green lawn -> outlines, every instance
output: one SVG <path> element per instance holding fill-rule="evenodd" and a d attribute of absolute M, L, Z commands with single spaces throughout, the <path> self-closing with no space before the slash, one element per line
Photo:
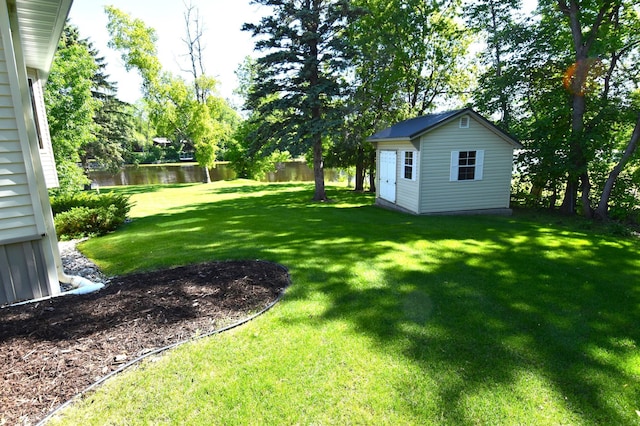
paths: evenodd
<path fill-rule="evenodd" d="M 210 184 L 120 188 L 133 195 L 132 222 L 113 234 L 87 241 L 81 248 L 110 275 L 211 260 L 264 259 L 281 263 L 290 270 L 293 283 L 279 305 L 255 321 L 233 331 L 187 344 L 116 378 L 65 411 L 64 424 L 390 424 L 640 424 L 640 245 L 638 240 L 610 237 L 577 220 L 520 212 L 511 217 L 418 217 L 375 208 L 372 197 L 329 186 L 332 203 L 310 203 L 314 187 L 304 184 L 265 184 L 236 181 Z"/>

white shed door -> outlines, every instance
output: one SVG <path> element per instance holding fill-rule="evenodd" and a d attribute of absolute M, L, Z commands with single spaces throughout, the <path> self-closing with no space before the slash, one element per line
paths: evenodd
<path fill-rule="evenodd" d="M 396 151 L 388 151 L 382 150 L 380 153 L 380 198 L 395 203 L 396 199 L 396 173 L 397 169 L 396 160 Z"/>

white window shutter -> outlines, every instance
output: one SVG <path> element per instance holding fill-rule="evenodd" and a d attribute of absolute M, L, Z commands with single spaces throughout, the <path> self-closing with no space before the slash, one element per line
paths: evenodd
<path fill-rule="evenodd" d="M 419 151 L 414 151 L 413 158 L 412 176 L 412 180 L 415 181 L 417 179 L 417 175 L 419 159 Z"/>
<path fill-rule="evenodd" d="M 477 150 L 476 153 L 476 160 L 475 179 L 473 180 L 482 180 L 483 178 L 484 153 L 484 150 Z"/>
<path fill-rule="evenodd" d="M 416 151 L 411 151 L 413 152 L 412 157 L 412 171 L 411 180 L 415 181 L 416 180 L 418 161 L 418 152 Z"/>
<path fill-rule="evenodd" d="M 459 151 L 452 151 L 451 154 L 450 175 L 450 181 L 457 181 L 458 179 L 459 161 Z"/>

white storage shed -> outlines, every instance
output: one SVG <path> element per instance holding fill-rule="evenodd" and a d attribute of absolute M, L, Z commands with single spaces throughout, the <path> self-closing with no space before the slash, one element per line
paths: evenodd
<path fill-rule="evenodd" d="M 376 204 L 416 214 L 470 214 L 489 213 L 510 214 L 509 208 L 514 149 L 522 147 L 520 143 L 471 109 L 467 108 L 422 116 L 401 122 L 376 133 L 367 139 L 375 145 L 377 154 Z"/>

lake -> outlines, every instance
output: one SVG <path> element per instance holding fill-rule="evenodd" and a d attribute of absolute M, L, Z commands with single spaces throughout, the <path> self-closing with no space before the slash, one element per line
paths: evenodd
<path fill-rule="evenodd" d="M 115 173 L 101 170 L 90 170 L 89 176 L 94 186 L 144 185 L 190 183 L 204 182 L 203 169 L 195 163 L 183 163 L 181 164 L 167 164 L 132 166 L 125 166 L 119 171 Z M 277 171 L 268 173 L 262 181 L 267 182 L 302 182 L 314 180 L 313 170 L 304 162 L 287 162 L 278 164 Z M 231 180 L 237 177 L 236 173 L 228 163 L 217 163 L 215 168 L 210 169 L 210 176 L 212 181 Z M 340 173 L 332 169 L 325 169 L 325 181 L 334 182 L 340 179 Z"/>

